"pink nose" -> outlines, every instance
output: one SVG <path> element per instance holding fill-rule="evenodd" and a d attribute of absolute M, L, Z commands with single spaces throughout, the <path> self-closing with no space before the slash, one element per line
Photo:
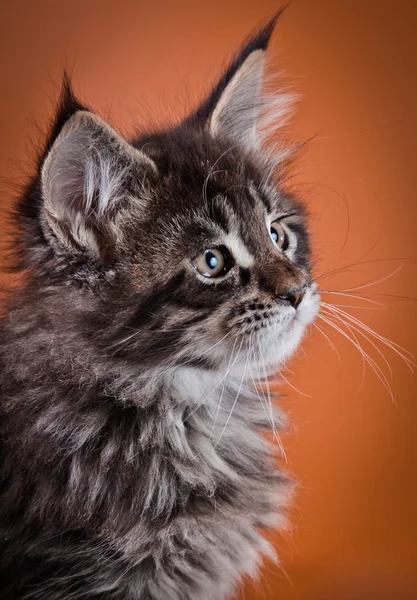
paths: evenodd
<path fill-rule="evenodd" d="M 280 299 L 288 301 L 296 310 L 302 301 L 305 294 L 305 288 L 300 288 L 302 289 L 291 290 L 280 296 Z"/>

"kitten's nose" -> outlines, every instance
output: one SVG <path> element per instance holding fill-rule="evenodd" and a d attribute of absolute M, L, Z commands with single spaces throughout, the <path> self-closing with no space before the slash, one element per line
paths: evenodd
<path fill-rule="evenodd" d="M 302 301 L 305 294 L 305 287 L 297 289 L 295 289 L 291 290 L 280 296 L 278 297 L 281 299 L 288 301 L 296 310 Z"/>

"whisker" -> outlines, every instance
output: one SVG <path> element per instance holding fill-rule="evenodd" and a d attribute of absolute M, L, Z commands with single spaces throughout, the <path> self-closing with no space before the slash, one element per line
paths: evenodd
<path fill-rule="evenodd" d="M 382 352 L 370 338 L 364 333 L 362 329 L 354 325 L 346 323 L 346 322 L 338 312 L 332 308 L 334 307 L 327 306 L 327 309 L 342 323 L 352 332 L 352 330 L 355 331 L 364 338 L 367 342 L 373 346 L 382 358 L 387 366 L 388 370 L 389 370 L 391 382 L 392 382 L 393 376 L 391 367 L 388 361 L 385 356 Z"/>
<path fill-rule="evenodd" d="M 203 201 L 206 205 L 208 204 L 207 195 L 207 190 L 208 184 L 210 177 L 214 175 L 216 173 L 221 172 L 223 171 L 218 171 L 214 172 L 214 170 L 216 166 L 223 157 L 224 156 L 229 152 L 235 148 L 236 148 L 236 145 L 232 145 L 232 146 L 225 150 L 216 160 L 210 168 L 207 176 L 203 184 L 202 191 L 202 195 Z"/>
<path fill-rule="evenodd" d="M 276 429 L 274 421 L 273 412 L 272 401 L 269 384 L 266 371 L 265 364 L 264 356 L 261 348 L 259 345 L 259 350 L 262 358 L 261 363 L 263 368 L 266 384 L 267 393 L 268 397 L 268 403 L 271 420 L 273 427 L 273 432 L 277 440 L 282 455 L 286 463 L 288 463 L 288 461 L 286 453 L 280 437 Z"/>
<path fill-rule="evenodd" d="M 249 351 L 247 354 L 245 365 L 243 372 L 238 390 L 230 411 L 229 415 L 223 428 L 217 441 L 213 447 L 213 451 L 217 447 L 221 440 L 225 431 L 226 431 L 228 425 L 232 416 L 233 411 L 235 407 L 241 392 L 247 369 L 249 357 Z"/>
<path fill-rule="evenodd" d="M 417 301 L 417 297 L 402 295 L 397 294 L 393 294 L 378 292 L 373 292 L 373 295 L 385 297 L 397 300 L 408 300 Z"/>
<path fill-rule="evenodd" d="M 335 353 L 340 363 L 341 360 L 339 352 L 338 352 L 336 347 L 331 340 L 327 334 L 319 327 L 317 323 L 313 323 L 313 325 L 325 338 L 328 342 L 331 348 Z"/>
<path fill-rule="evenodd" d="M 140 335 L 145 333 L 155 335 L 153 334 L 158 334 L 163 335 L 169 332 L 183 332 L 187 331 L 187 327 L 183 326 L 185 327 L 179 328 L 161 328 L 149 330 L 145 329 L 140 329 L 130 328 L 133 332 L 133 333 L 124 338 L 121 339 L 106 347 L 106 350 L 110 350 L 118 346 L 125 344 L 132 339 Z M 127 330 L 128 328 L 126 325 L 125 327 Z"/>
<path fill-rule="evenodd" d="M 312 396 L 303 392 L 298 389 L 286 379 L 281 370 L 278 370 L 279 375 L 289 387 L 290 387 L 296 392 L 301 395 L 305 397 L 312 398 Z"/>
<path fill-rule="evenodd" d="M 400 257 L 378 258 L 362 261 L 362 258 L 365 258 L 375 247 L 379 243 L 380 239 L 371 247 L 370 250 L 353 262 L 333 270 L 326 272 L 314 277 L 313 281 L 328 277 L 337 273 L 343 272 L 347 272 L 351 267 L 356 266 L 362 266 L 380 262 L 384 262 L 403 261 L 401 262 L 409 261 L 413 262 L 416 260 L 408 257 Z"/>
<path fill-rule="evenodd" d="M 337 290 L 333 291 L 325 290 L 321 290 L 320 288 L 319 292 L 320 294 L 324 294 L 339 295 L 344 296 L 350 298 L 358 299 L 370 303 L 377 305 L 382 308 L 387 308 L 386 306 L 381 303 L 366 297 L 353 293 L 346 293 L 345 291 L 341 290 L 342 291 Z"/>
<path fill-rule="evenodd" d="M 356 305 L 355 305 L 354 305 L 334 304 L 333 306 L 350 309 L 359 310 L 373 311 L 376 310 L 382 310 L 386 307 L 367 307 Z"/>
<path fill-rule="evenodd" d="M 235 363 L 239 356 L 243 343 L 243 337 L 235 357 L 232 363 L 233 354 L 236 344 L 238 338 L 236 338 L 232 348 L 231 354 L 225 376 L 221 379 L 223 379 L 223 384 L 219 399 L 213 424 L 207 441 L 204 445 L 202 449 L 192 458 L 197 459 L 204 451 L 208 446 L 211 440 L 217 421 L 220 410 L 222 400 L 225 389 L 227 378 L 230 373 L 231 369 Z M 191 416 L 192 412 L 189 416 Z M 218 387 L 218 385 L 215 386 Z"/>
<path fill-rule="evenodd" d="M 371 259 L 367 261 L 362 260 L 367 257 L 374 249 L 379 243 L 381 239 L 381 234 L 377 239 L 367 251 L 357 259 L 351 263 L 326 272 L 319 275 L 314 279 L 316 280 L 327 277 L 342 271 L 346 271 L 348 269 L 353 266 L 361 266 L 365 264 L 368 264 L 372 262 L 376 262 L 380 259 Z M 339 255 L 340 258 L 340 252 Z"/>
<path fill-rule="evenodd" d="M 223 382 L 222 390 L 221 394 L 223 393 L 226 382 L 226 380 L 230 370 L 234 363 L 230 364 L 232 359 L 237 340 L 236 338 L 232 348 L 231 353 L 230 359 L 227 367 L 226 372 L 217 383 L 211 390 L 209 394 L 203 393 L 197 405 L 187 416 L 184 420 L 185 423 L 205 402 Z M 237 358 L 238 358 L 238 354 L 237 354 L 234 362 L 236 362 Z M 220 397 L 221 402 L 221 395 Z"/>
<path fill-rule="evenodd" d="M 321 314 L 317 315 L 321 320 L 329 325 L 337 331 L 344 337 L 352 343 L 354 347 L 358 350 L 361 358 L 362 364 L 362 372 L 360 384 L 358 388 L 358 393 L 362 388 L 365 380 L 366 364 L 368 360 L 365 356 L 366 353 L 362 349 L 358 340 L 356 336 L 351 332 L 353 339 L 343 330 L 333 323 L 330 317 L 325 317 Z M 373 371 L 374 370 L 371 363 L 368 363 L 371 367 Z M 378 374 L 376 375 L 380 378 Z"/>
<path fill-rule="evenodd" d="M 417 301 L 417 297 L 397 294 L 392 294 L 381 292 L 374 291 L 370 294 L 363 293 L 359 296 L 356 292 L 345 293 L 349 297 L 361 299 L 365 301 L 372 302 L 388 308 L 387 306 L 370 299 L 376 297 L 381 297 L 393 299 L 398 300 L 408 300 Z M 345 290 L 319 290 L 321 294 L 342 294 Z"/>
<path fill-rule="evenodd" d="M 186 360 L 175 366 L 174 367 L 175 363 L 173 362 L 167 366 L 167 368 L 163 370 L 160 374 L 162 376 L 169 372 L 173 373 L 180 368 L 196 359 L 200 358 L 205 355 L 222 342 L 232 332 L 228 331 L 224 336 L 206 350 L 196 355 L 193 355 L 190 359 Z"/>
<path fill-rule="evenodd" d="M 233 352 L 235 348 L 238 338 L 236 338 L 233 346 L 230 358 L 228 364 L 222 388 L 220 395 L 218 404 L 212 429 L 210 436 L 210 439 L 216 425 L 221 406 L 221 404 L 225 389 L 228 375 L 229 375 L 232 368 L 236 362 L 240 354 L 241 349 L 243 344 L 243 337 L 236 354 L 236 356 L 232 363 Z"/>
<path fill-rule="evenodd" d="M 345 292 L 354 291 L 367 288 L 387 280 L 394 276 L 397 273 L 401 270 L 404 265 L 404 261 L 403 263 L 388 275 L 375 281 L 369 283 L 354 287 L 350 288 L 342 289 L 341 292 Z"/>
<path fill-rule="evenodd" d="M 388 339 L 374 331 L 374 330 L 352 315 L 341 309 L 337 309 L 332 305 L 326 303 L 322 303 L 322 305 L 328 308 L 332 308 L 341 314 L 350 321 L 354 323 L 359 327 L 365 331 L 370 335 L 388 347 L 394 352 L 400 356 L 410 369 L 413 373 L 413 367 L 417 366 L 410 360 L 414 358 L 413 354 L 408 351 L 404 348 L 398 344 Z"/>
<path fill-rule="evenodd" d="M 354 347 L 358 350 L 362 358 L 363 366 L 367 362 L 375 373 L 395 404 L 395 400 L 390 385 L 385 375 L 379 366 L 361 346 L 354 333 L 350 329 L 351 336 L 350 336 L 329 318 L 324 317 L 321 313 L 317 316 L 341 334 L 344 337 L 351 342 Z M 364 369 L 363 371 L 361 384 L 359 389 L 362 387 L 364 379 Z M 349 325 L 345 325 L 349 330 Z"/>
<path fill-rule="evenodd" d="M 256 393 L 259 400 L 261 404 L 268 421 L 270 424 L 274 439 L 276 440 L 280 449 L 282 455 L 286 458 L 285 452 L 279 435 L 274 422 L 273 414 L 269 413 L 266 407 L 267 403 L 263 388 L 261 385 L 260 389 L 264 400 L 262 400 L 258 387 L 253 376 L 251 378 L 253 384 L 253 388 Z M 256 356 L 255 348 L 256 347 L 252 346 L 252 354 L 255 366 L 259 361 L 259 357 Z M 262 384 L 258 375 L 258 377 L 258 383 Z"/>

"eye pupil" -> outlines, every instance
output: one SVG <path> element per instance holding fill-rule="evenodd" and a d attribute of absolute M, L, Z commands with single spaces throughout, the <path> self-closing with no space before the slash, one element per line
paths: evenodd
<path fill-rule="evenodd" d="M 271 227 L 271 235 L 272 239 L 276 242 L 278 242 L 279 238 L 279 235 L 275 228 Z"/>
<path fill-rule="evenodd" d="M 222 247 L 218 248 L 214 248 L 208 249 L 201 253 L 192 261 L 195 269 L 202 275 L 209 278 L 222 276 L 226 274 L 229 269 L 233 266 L 233 264 L 226 248 Z"/>
<path fill-rule="evenodd" d="M 270 236 L 274 244 L 281 250 L 285 251 L 288 246 L 288 238 L 284 228 L 277 220 L 270 225 Z"/>
<path fill-rule="evenodd" d="M 207 266 L 211 269 L 215 269 L 218 265 L 218 259 L 213 253 L 209 252 L 207 252 L 206 255 L 206 260 Z"/>

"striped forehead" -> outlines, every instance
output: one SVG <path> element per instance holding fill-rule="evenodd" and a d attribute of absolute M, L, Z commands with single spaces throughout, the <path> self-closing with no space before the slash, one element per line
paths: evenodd
<path fill-rule="evenodd" d="M 230 250 L 238 264 L 243 267 L 248 268 L 253 265 L 255 261 L 253 243 L 251 244 L 244 234 L 248 229 L 248 220 L 253 228 L 257 220 L 264 222 L 265 214 L 265 205 L 260 201 L 259 196 L 255 195 L 249 187 L 244 186 L 246 193 L 230 197 L 219 195 L 213 199 L 213 219 L 216 223 L 223 231 L 223 239 L 225 244 Z"/>
<path fill-rule="evenodd" d="M 251 267 L 254 263 L 254 257 L 249 250 L 242 239 L 239 233 L 236 231 L 231 230 L 228 234 L 225 235 L 224 240 L 225 244 L 228 248 L 232 254 L 237 263 L 241 266 L 245 268 Z"/>

